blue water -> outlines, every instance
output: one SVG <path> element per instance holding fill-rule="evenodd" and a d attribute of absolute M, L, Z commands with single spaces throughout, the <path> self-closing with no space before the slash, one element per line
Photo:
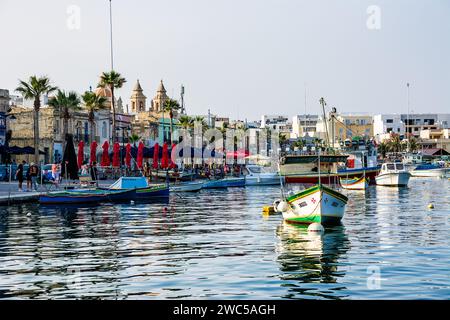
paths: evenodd
<path fill-rule="evenodd" d="M 45 208 L 34 205 L 0 207 L 0 298 L 41 299 L 54 298 L 161 299 L 447 299 L 450 295 L 450 181 L 446 179 L 427 179 L 413 178 L 408 188 L 371 187 L 366 193 L 358 191 L 344 191 L 350 198 L 342 226 L 327 229 L 323 237 L 310 234 L 303 228 L 284 224 L 280 215 L 262 216 L 261 207 L 271 203 L 280 195 L 276 187 L 254 187 L 230 189 L 226 192 L 204 190 L 196 194 L 172 195 L 168 204 L 106 205 L 94 208 L 69 208 L 55 207 Z M 435 204 L 434 211 L 426 207 L 431 201 Z"/>

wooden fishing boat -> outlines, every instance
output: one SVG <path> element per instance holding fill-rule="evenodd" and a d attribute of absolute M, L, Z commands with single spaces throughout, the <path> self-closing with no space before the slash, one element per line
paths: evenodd
<path fill-rule="evenodd" d="M 173 192 L 196 192 L 201 190 L 203 186 L 203 182 L 194 181 L 192 182 L 182 182 L 184 183 L 177 184 L 170 186 L 170 191 Z"/>
<path fill-rule="evenodd" d="M 75 189 L 71 190 L 50 192 L 39 196 L 39 202 L 42 204 L 84 204 L 108 202 L 120 202 L 133 200 L 135 198 L 136 190 L 112 190 L 90 189 Z"/>
<path fill-rule="evenodd" d="M 341 178 L 340 179 L 340 183 L 342 187 L 342 188 L 350 190 L 363 190 L 367 189 L 369 184 L 367 178 L 363 176 L 358 178 L 357 177 L 349 179 Z"/>
<path fill-rule="evenodd" d="M 233 177 L 229 177 L 231 178 L 227 178 L 215 180 L 211 180 L 203 182 L 203 184 L 202 188 L 205 189 L 215 189 L 219 188 L 238 187 L 245 187 L 245 177 L 239 177 L 241 178 Z"/>
<path fill-rule="evenodd" d="M 304 224 L 319 223 L 323 225 L 335 225 L 340 224 L 342 218 L 343 218 L 348 198 L 344 195 L 332 189 L 321 184 L 319 184 L 314 186 L 286 198 L 286 201 L 279 204 L 277 210 L 282 211 L 283 217 L 286 222 L 300 224 Z"/>
<path fill-rule="evenodd" d="M 110 190 L 135 190 L 135 200 L 149 200 L 155 198 L 162 198 L 169 197 L 169 188 L 167 185 L 163 184 L 150 185 L 145 177 L 120 177 L 117 181 L 107 188 L 103 189 Z"/>

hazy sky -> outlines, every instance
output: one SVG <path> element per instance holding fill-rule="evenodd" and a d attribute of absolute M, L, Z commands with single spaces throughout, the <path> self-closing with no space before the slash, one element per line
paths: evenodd
<path fill-rule="evenodd" d="M 184 83 L 186 90 L 185 99 L 188 113 L 205 114 L 209 107 L 214 114 L 250 120 L 260 119 L 261 114 L 301 114 L 305 112 L 303 89 L 307 83 L 307 113 L 320 113 L 319 98 L 323 95 L 330 106 L 335 106 L 341 112 L 397 113 L 406 112 L 406 83 L 411 81 L 411 109 L 415 112 L 450 112 L 450 0 L 145 0 L 113 0 L 114 42 L 115 68 L 129 81 L 118 93 L 128 104 L 132 86 L 138 78 L 149 101 L 153 97 L 159 81 L 163 79 L 169 95 L 178 98 L 180 85 Z M 61 88 L 82 92 L 97 83 L 99 73 L 110 69 L 109 42 L 109 6 L 107 0 L 28 0 L 0 0 L 0 88 L 16 89 L 18 80 L 33 74 L 47 75 Z M 79 29 L 74 15 L 67 12 L 72 4 L 80 8 Z M 381 20 L 366 12 L 370 5 L 379 6 Z"/>

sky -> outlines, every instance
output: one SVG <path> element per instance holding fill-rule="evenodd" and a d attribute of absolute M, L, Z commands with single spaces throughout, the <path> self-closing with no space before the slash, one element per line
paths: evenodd
<path fill-rule="evenodd" d="M 407 94 L 406 83 L 410 83 L 410 112 L 450 112 L 450 1 L 446 0 L 144 0 L 113 0 L 113 24 L 114 68 L 129 81 L 118 93 L 127 105 L 134 84 L 138 78 L 149 101 L 154 95 L 159 82 L 163 78 L 168 95 L 179 99 L 181 83 L 185 86 L 185 101 L 188 114 L 214 114 L 238 119 L 259 120 L 262 114 L 317 114 L 321 112 L 319 100 L 323 96 L 329 106 L 346 113 L 407 113 Z M 81 93 L 96 85 L 101 71 L 110 71 L 109 0 L 0 0 L 0 87 L 14 91 L 20 79 L 25 79 L 34 74 L 49 76 L 54 84 L 63 89 Z"/>

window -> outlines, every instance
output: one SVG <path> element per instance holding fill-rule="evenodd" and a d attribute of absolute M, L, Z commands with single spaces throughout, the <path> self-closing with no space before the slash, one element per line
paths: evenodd
<path fill-rule="evenodd" d="M 393 123 L 393 119 L 388 119 L 387 118 L 386 123 Z"/>
<path fill-rule="evenodd" d="M 102 136 L 103 138 L 107 138 L 107 126 L 106 121 L 103 121 L 102 126 Z"/>
<path fill-rule="evenodd" d="M 392 129 L 394 128 L 387 128 L 387 133 L 388 133 L 394 130 Z"/>

